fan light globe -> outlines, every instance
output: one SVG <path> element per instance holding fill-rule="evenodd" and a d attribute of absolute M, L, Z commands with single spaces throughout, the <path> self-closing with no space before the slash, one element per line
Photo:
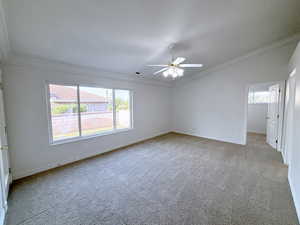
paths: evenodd
<path fill-rule="evenodd" d="M 184 72 L 184 70 L 180 68 L 172 66 L 173 67 L 169 67 L 166 71 L 163 72 L 163 76 L 166 77 L 170 76 L 175 79 L 175 78 L 183 76 Z"/>
<path fill-rule="evenodd" d="M 164 77 L 168 77 L 169 74 L 168 71 L 164 71 L 163 73 Z"/>
<path fill-rule="evenodd" d="M 184 70 L 179 68 L 176 68 L 176 72 L 178 75 L 179 76 L 183 76 Z"/>

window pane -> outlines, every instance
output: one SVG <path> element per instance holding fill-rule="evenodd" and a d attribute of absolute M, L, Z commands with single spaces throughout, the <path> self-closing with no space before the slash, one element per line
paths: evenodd
<path fill-rule="evenodd" d="M 269 92 L 267 91 L 258 91 L 254 92 L 249 92 L 248 103 L 249 104 L 265 104 L 270 102 Z"/>
<path fill-rule="evenodd" d="M 99 134 L 99 133 L 113 130 L 113 122 L 112 99 L 112 89 L 97 88 L 80 86 L 80 103 L 81 119 L 81 123 L 82 135 L 90 135 Z"/>
<path fill-rule="evenodd" d="M 130 91 L 126 90 L 115 90 L 115 98 L 116 118 L 116 128 L 119 129 L 130 128 L 131 126 L 131 122 L 130 103 Z"/>
<path fill-rule="evenodd" d="M 51 118 L 52 125 L 52 129 L 53 141 L 79 136 L 77 101 L 77 86 L 69 86 L 57 85 L 49 84 L 50 96 Z"/>
<path fill-rule="evenodd" d="M 255 103 L 268 103 L 269 101 L 269 92 L 267 91 L 263 91 L 261 92 L 255 92 Z"/>

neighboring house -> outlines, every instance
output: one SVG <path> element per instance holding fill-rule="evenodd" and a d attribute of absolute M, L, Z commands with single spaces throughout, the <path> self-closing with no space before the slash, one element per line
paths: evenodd
<path fill-rule="evenodd" d="M 109 103 L 105 97 L 101 96 L 81 90 L 80 91 L 80 101 L 82 106 L 83 104 L 86 108 L 86 112 L 104 112 L 108 111 L 108 105 Z M 68 87 L 64 86 L 64 87 L 57 85 L 51 85 L 50 88 L 50 94 L 51 104 L 75 104 L 77 101 L 77 94 L 75 90 L 71 87 Z"/>

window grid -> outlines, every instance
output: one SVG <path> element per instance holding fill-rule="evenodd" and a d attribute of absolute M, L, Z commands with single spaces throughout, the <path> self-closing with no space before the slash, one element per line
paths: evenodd
<path fill-rule="evenodd" d="M 81 123 L 81 119 L 80 104 L 80 92 L 79 85 L 77 85 L 77 104 L 78 110 L 77 108 L 78 112 L 78 121 L 79 125 L 78 123 L 79 133 L 80 138 L 82 135 Z M 53 133 L 52 135 L 52 141 L 53 139 Z"/>
<path fill-rule="evenodd" d="M 113 122 L 113 129 L 116 130 L 116 113 L 115 98 L 115 90 L 114 88 L 112 92 L 113 104 L 113 119 L 114 117 Z"/>

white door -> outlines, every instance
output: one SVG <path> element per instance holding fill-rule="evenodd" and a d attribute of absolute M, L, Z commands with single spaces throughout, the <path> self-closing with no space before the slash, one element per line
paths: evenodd
<path fill-rule="evenodd" d="M 279 97 L 280 91 L 279 93 L 280 87 L 279 83 L 275 85 L 269 87 L 270 100 L 268 104 L 268 108 L 267 125 L 267 143 L 271 145 L 273 148 L 277 149 L 278 138 L 278 134 L 279 114 Z"/>
<path fill-rule="evenodd" d="M 0 90 L 0 193 L 0 224 L 2 224 L 2 220 L 4 217 L 5 213 L 7 209 L 7 198 L 11 179 L 9 167 L 9 162 L 8 147 L 7 142 L 6 127 L 4 110 L 3 97 L 2 83 L 1 81 Z M 0 71 L 0 82 L 1 80 L 1 69 Z"/>

